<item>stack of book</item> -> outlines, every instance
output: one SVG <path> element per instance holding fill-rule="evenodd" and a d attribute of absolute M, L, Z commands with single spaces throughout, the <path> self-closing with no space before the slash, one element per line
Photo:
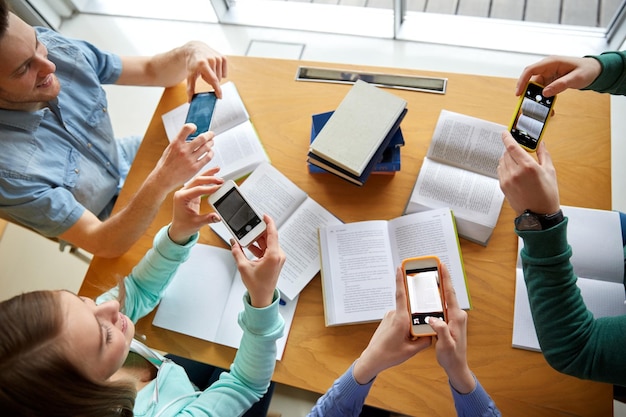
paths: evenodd
<path fill-rule="evenodd" d="M 310 172 L 329 172 L 359 186 L 363 185 L 370 175 L 375 172 L 394 172 L 400 169 L 400 147 L 405 143 L 399 125 L 407 112 L 405 100 L 378 88 L 359 79 L 351 89 L 334 112 L 325 113 L 313 116 L 312 139 L 307 159 Z"/>
<path fill-rule="evenodd" d="M 398 128 L 383 153 L 380 161 L 376 163 L 371 174 L 387 174 L 392 175 L 401 169 L 401 156 L 400 149 L 405 143 L 401 128 Z M 329 112 L 318 114 L 312 116 L 312 124 L 310 141 L 313 142 L 321 130 L 334 112 Z M 330 172 L 308 161 L 308 166 L 309 172 L 313 174 L 326 173 Z"/>

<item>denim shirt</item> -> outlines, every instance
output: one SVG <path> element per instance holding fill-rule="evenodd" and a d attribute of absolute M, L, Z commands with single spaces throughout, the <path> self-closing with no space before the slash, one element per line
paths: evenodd
<path fill-rule="evenodd" d="M 35 28 L 38 38 L 48 49 L 48 59 L 54 63 L 61 88 L 58 97 L 41 110 L 31 112 L 0 109 L 0 217 L 6 217 L 48 236 L 56 236 L 66 231 L 78 220 L 86 209 L 98 215 L 109 209 L 117 194 L 120 181 L 118 148 L 107 109 L 107 99 L 101 84 L 114 83 L 121 74 L 122 64 L 119 56 L 103 52 L 86 42 L 68 39 L 49 29 Z"/>

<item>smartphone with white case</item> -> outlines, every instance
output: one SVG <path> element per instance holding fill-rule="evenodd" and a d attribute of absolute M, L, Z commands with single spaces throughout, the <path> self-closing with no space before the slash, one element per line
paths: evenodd
<path fill-rule="evenodd" d="M 236 240 L 243 247 L 247 247 L 259 238 L 266 231 L 266 224 L 261 216 L 246 199 L 235 182 L 231 180 L 224 183 L 217 191 L 209 196 L 209 202 L 214 209 L 220 216 L 223 222 Z"/>

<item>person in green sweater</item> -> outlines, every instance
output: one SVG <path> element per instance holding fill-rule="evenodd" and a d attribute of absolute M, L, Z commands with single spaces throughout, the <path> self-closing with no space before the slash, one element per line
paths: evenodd
<path fill-rule="evenodd" d="M 543 94 L 549 98 L 570 88 L 574 89 L 587 90 L 616 95 L 626 95 L 626 51 L 608 51 L 596 56 L 592 55 L 583 57 L 549 56 L 525 68 L 518 79 L 516 86 L 516 96 L 521 95 L 524 91 L 525 86 L 530 79 L 544 86 Z M 624 251 L 626 259 L 626 213 L 620 211 L 622 242 L 625 247 Z"/>
<path fill-rule="evenodd" d="M 609 51 L 596 56 L 575 57 L 557 56 L 549 56 L 525 68 L 518 79 L 516 87 L 516 96 L 521 95 L 528 81 L 532 80 L 544 86 L 543 95 L 551 97 L 564 91 L 569 88 L 573 89 L 590 90 L 602 93 L 608 93 L 618 95 L 626 95 L 626 51 Z"/>
<path fill-rule="evenodd" d="M 595 318 L 587 308 L 576 284 L 577 279 L 570 261 L 572 251 L 567 239 L 568 219 L 561 213 L 556 171 L 545 143 L 541 143 L 536 153 L 536 159 L 517 144 L 508 132 L 503 132 L 502 137 L 506 148 L 498 167 L 500 185 L 508 201 L 518 216 L 515 221 L 516 233 L 525 241 L 521 253 L 522 265 L 534 324 L 541 349 L 548 363 L 558 371 L 575 377 L 626 386 L 626 357 L 623 353 L 623 348 L 626 344 L 626 316 Z"/>

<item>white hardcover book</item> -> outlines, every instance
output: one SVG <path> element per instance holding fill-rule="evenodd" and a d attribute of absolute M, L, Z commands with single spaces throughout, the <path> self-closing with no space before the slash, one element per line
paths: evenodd
<path fill-rule="evenodd" d="M 357 80 L 310 146 L 310 152 L 336 165 L 357 176 L 361 175 L 373 156 L 389 133 L 407 105 L 406 100 L 361 80 Z"/>

